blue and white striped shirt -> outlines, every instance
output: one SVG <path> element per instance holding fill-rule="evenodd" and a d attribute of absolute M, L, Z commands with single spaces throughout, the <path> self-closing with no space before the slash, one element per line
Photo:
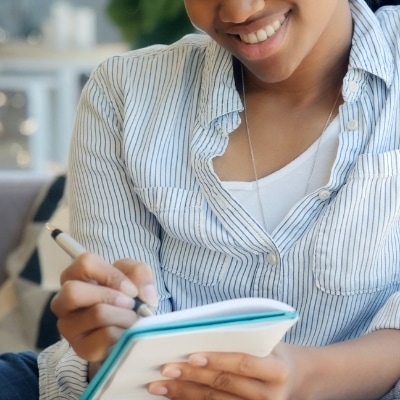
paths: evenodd
<path fill-rule="evenodd" d="M 273 298 L 287 303 L 297 309 L 301 317 L 285 338 L 287 342 L 315 346 L 347 340 L 378 329 L 400 327 L 400 7 L 385 7 L 374 15 L 362 0 L 351 0 L 354 23 L 354 35 L 348 71 L 343 82 L 343 103 L 339 113 L 340 124 L 339 147 L 328 185 L 299 200 L 271 234 L 266 233 L 246 211 L 223 187 L 213 169 L 212 159 L 224 152 L 231 132 L 238 127 L 243 106 L 235 86 L 231 55 L 205 35 L 191 35 L 170 46 L 154 46 L 111 58 L 98 67 L 85 88 L 79 107 L 70 153 L 69 190 L 72 234 L 88 248 L 110 261 L 128 257 L 148 263 L 154 270 L 160 297 L 159 312 L 167 312 L 231 298 L 257 296 Z M 62 342 L 40 354 L 41 399 L 77 398 L 86 384 L 86 365 Z M 400 398 L 393 392 L 387 399 Z"/>

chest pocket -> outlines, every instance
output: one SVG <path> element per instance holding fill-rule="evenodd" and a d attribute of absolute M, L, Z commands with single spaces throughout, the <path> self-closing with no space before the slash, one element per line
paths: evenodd
<path fill-rule="evenodd" d="M 316 243 L 313 256 L 313 272 L 318 288 L 328 293 L 338 295 L 350 295 L 376 292 L 394 285 L 399 285 L 400 279 L 400 229 L 399 225 L 400 209 L 400 151 L 394 151 L 377 155 L 364 155 L 359 158 L 353 171 L 347 182 L 327 209 L 318 226 L 316 234 Z"/>
<path fill-rule="evenodd" d="M 134 189 L 148 210 L 155 215 L 162 228 L 162 241 L 160 253 L 160 267 L 167 272 L 196 284 L 207 286 L 214 285 L 221 281 L 223 272 L 226 268 L 228 259 L 227 255 L 214 249 L 215 245 L 211 227 L 213 223 L 207 211 L 204 197 L 200 192 L 190 191 L 178 188 L 164 187 Z"/>
<path fill-rule="evenodd" d="M 201 227 L 204 216 L 204 199 L 200 192 L 191 191 L 183 189 L 170 187 L 155 187 L 151 188 L 146 188 L 134 189 L 148 210 L 155 215 L 163 229 L 169 236 L 196 244 L 202 243 L 205 238 Z"/>

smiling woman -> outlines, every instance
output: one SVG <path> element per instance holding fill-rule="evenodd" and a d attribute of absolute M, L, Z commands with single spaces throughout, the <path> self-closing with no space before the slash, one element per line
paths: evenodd
<path fill-rule="evenodd" d="M 60 290 L 51 302 L 63 340 L 39 354 L 41 400 L 78 399 L 121 335 L 138 317 L 131 307 L 133 295 L 156 308 L 157 315 L 231 299 L 262 297 L 287 303 L 299 312 L 300 319 L 270 354 L 259 357 L 238 352 L 205 352 L 159 366 L 159 379 L 143 383 L 149 393 L 171 399 L 196 400 L 214 398 L 230 400 L 293 399 L 400 400 L 400 113 L 400 6 L 381 7 L 376 12 L 363 0 L 184 0 L 189 18 L 204 34 L 190 34 L 170 45 L 141 48 L 106 60 L 93 72 L 82 94 L 70 148 L 68 184 L 71 235 L 88 250 L 63 271 Z M 167 15 L 169 0 L 164 0 L 158 12 Z M 139 376 L 142 366 L 139 359 L 131 374 Z"/>

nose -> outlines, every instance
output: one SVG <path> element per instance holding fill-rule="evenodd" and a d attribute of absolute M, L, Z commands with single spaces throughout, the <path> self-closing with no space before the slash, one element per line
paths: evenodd
<path fill-rule="evenodd" d="M 241 23 L 246 21 L 254 14 L 259 11 L 263 9 L 265 4 L 265 0 L 221 0 L 220 5 L 219 11 L 220 19 L 224 22 L 237 23 Z"/>

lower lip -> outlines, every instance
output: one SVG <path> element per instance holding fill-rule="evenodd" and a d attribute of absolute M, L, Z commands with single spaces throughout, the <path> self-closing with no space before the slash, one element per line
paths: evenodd
<path fill-rule="evenodd" d="M 286 33 L 290 16 L 287 16 L 285 21 L 277 32 L 272 36 L 263 42 L 256 44 L 247 44 L 240 39 L 239 37 L 235 37 L 235 40 L 238 52 L 244 57 L 248 59 L 261 59 L 269 56 L 276 52 L 282 43 Z"/>

